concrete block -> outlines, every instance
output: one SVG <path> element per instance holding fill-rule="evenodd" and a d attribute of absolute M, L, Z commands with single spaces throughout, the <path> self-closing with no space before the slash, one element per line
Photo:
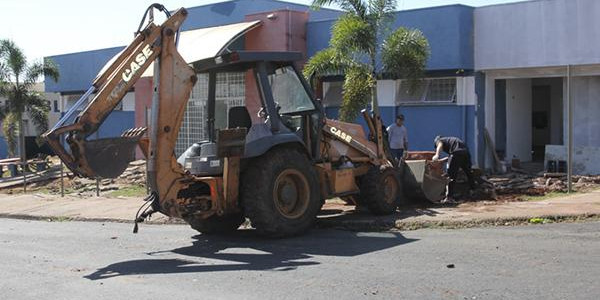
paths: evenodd
<path fill-rule="evenodd" d="M 580 175 L 596 175 L 600 174 L 600 147 L 577 146 L 579 147 L 574 147 L 573 156 L 573 174 Z M 567 146 L 559 145 L 546 145 L 545 152 L 545 159 L 544 164 L 546 167 L 548 161 L 559 160 L 567 161 Z"/>

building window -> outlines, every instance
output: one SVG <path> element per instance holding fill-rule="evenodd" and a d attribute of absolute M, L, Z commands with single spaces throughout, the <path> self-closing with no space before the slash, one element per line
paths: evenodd
<path fill-rule="evenodd" d="M 420 81 L 415 89 L 411 91 L 409 84 L 406 80 L 397 80 L 397 89 L 396 102 L 397 104 L 408 103 L 441 103 L 456 102 L 456 90 L 457 82 L 456 78 L 427 78 Z"/>
<path fill-rule="evenodd" d="M 53 103 L 53 111 L 55 112 L 59 112 L 58 104 L 58 100 L 54 100 Z"/>

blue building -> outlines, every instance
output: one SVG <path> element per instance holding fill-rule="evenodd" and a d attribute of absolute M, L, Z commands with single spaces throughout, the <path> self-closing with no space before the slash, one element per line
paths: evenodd
<path fill-rule="evenodd" d="M 457 136 L 466 141 L 474 155 L 474 164 L 484 168 L 494 166 L 492 151 L 507 159 L 517 158 L 524 162 L 533 161 L 564 160 L 568 135 L 567 99 L 571 99 L 574 106 L 574 142 L 579 154 L 575 158 L 577 166 L 576 173 L 600 173 L 600 163 L 589 164 L 590 158 L 600 153 L 600 138 L 594 133 L 600 131 L 600 122 L 589 114 L 600 112 L 600 57 L 598 37 L 600 2 L 592 0 L 535 0 L 508 4 L 479 7 L 452 5 L 396 12 L 392 28 L 403 26 L 420 29 L 428 40 L 431 48 L 431 55 L 427 64 L 426 77 L 416 93 L 408 93 L 405 81 L 386 79 L 377 81 L 377 90 L 384 122 L 389 125 L 398 113 L 404 114 L 409 132 L 410 150 L 432 150 L 434 137 L 439 134 Z M 329 9 L 311 11 L 308 6 L 273 0 L 235 0 L 189 8 L 189 16 L 182 27 L 186 30 L 230 24 L 248 20 L 248 15 L 281 10 L 299 11 L 308 14 L 304 29 L 307 58 L 329 45 L 331 27 L 342 12 Z M 100 68 L 123 47 L 116 47 L 50 57 L 60 66 L 61 78 L 58 83 L 46 82 L 46 91 L 61 94 L 59 107 L 64 111 L 86 90 Z M 102 129 L 101 135 L 113 135 L 133 126 L 136 111 L 146 110 L 137 106 L 138 101 L 133 90 L 123 102 L 122 108 L 111 115 L 110 125 Z M 323 84 L 323 101 L 329 117 L 336 117 L 341 99 L 341 83 L 339 78 L 327 78 Z M 185 119 L 180 139 L 183 144 L 194 142 L 183 138 L 196 130 L 191 117 Z M 486 130 L 494 144 L 485 141 Z M 571 87 L 572 94 L 567 94 L 567 86 Z"/>

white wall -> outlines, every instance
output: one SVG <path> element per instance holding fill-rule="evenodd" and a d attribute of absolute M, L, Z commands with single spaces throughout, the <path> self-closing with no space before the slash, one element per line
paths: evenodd
<path fill-rule="evenodd" d="M 128 92 L 124 97 L 122 101 L 122 110 L 125 111 L 135 111 L 135 93 L 133 92 Z"/>
<path fill-rule="evenodd" d="M 573 104 L 573 128 L 574 138 L 573 142 L 575 147 L 600 147 L 600 76 L 587 76 L 585 77 L 574 77 L 571 81 L 571 93 Z M 567 101 L 564 101 L 565 123 L 564 121 L 565 138 L 568 134 L 567 127 Z M 564 90 L 566 100 L 566 87 Z"/>
<path fill-rule="evenodd" d="M 514 156 L 522 161 L 531 161 L 532 137 L 532 102 L 531 98 L 532 94 L 531 83 L 531 79 L 511 79 L 506 81 L 506 100 L 507 122 L 507 159 L 511 160 Z"/>
<path fill-rule="evenodd" d="M 571 64 L 589 64 L 600 63 L 600 15 L 600 0 L 540 0 L 475 8 L 474 16 L 474 51 L 475 69 L 480 70 L 531 67 L 555 66 Z"/>
<path fill-rule="evenodd" d="M 475 93 L 475 81 L 474 76 L 469 76 L 465 77 L 457 77 L 457 105 L 476 105 L 477 100 L 477 96 Z"/>
<path fill-rule="evenodd" d="M 396 106 L 396 80 L 377 80 L 377 99 L 380 106 Z"/>

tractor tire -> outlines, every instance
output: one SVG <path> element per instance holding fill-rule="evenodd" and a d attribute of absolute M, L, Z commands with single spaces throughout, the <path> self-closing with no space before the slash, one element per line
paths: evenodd
<path fill-rule="evenodd" d="M 204 219 L 192 217 L 186 219 L 186 222 L 189 223 L 192 228 L 204 234 L 210 235 L 214 235 L 230 233 L 238 229 L 239 227 L 245 220 L 244 216 L 240 213 L 241 214 L 235 214 L 222 216 L 218 216 L 214 215 Z"/>
<path fill-rule="evenodd" d="M 297 235 L 302 233 L 312 227 L 316 220 L 317 215 L 322 205 L 319 189 L 318 176 L 312 164 L 304 154 L 292 148 L 277 148 L 252 161 L 241 176 L 240 197 L 245 214 L 249 218 L 252 225 L 260 235 L 271 237 L 281 237 Z"/>
<path fill-rule="evenodd" d="M 402 186 L 399 177 L 398 171 L 393 168 L 387 168 L 382 170 L 377 166 L 373 166 L 368 172 L 360 178 L 359 183 L 360 195 L 359 193 L 360 202 L 365 204 L 368 208 L 370 212 L 376 215 L 388 215 L 395 212 L 398 206 L 398 202 L 402 194 Z"/>

